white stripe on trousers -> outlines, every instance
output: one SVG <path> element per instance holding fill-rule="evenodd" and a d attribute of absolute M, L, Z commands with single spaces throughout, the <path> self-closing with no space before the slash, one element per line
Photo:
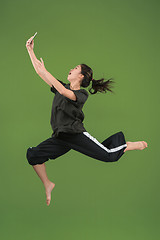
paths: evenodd
<path fill-rule="evenodd" d="M 90 138 L 92 140 L 96 143 L 102 148 L 108 152 L 108 153 L 113 152 L 119 151 L 120 150 L 125 147 L 127 147 L 127 144 L 124 144 L 114 148 L 110 149 L 107 148 L 102 144 L 95 138 L 92 136 L 87 132 L 83 132 L 83 134 Z"/>

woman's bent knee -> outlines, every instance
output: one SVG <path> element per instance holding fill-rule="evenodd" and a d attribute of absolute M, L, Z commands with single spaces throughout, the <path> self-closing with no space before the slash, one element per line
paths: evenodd
<path fill-rule="evenodd" d="M 45 158 L 39 154 L 37 152 L 34 148 L 29 147 L 27 150 L 26 157 L 28 161 L 28 162 L 30 165 L 43 164 L 44 162 L 48 161 L 48 158 Z"/>
<path fill-rule="evenodd" d="M 34 152 L 33 152 L 32 148 L 29 147 L 27 150 L 26 157 L 28 161 L 28 162 L 30 165 L 34 165 L 37 164 L 37 163 Z"/>

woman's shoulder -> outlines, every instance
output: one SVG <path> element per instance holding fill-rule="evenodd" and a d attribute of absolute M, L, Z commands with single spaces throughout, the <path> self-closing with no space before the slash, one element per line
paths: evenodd
<path fill-rule="evenodd" d="M 88 91 L 84 89 L 80 89 L 81 92 L 88 96 L 89 96 L 89 95 Z"/>

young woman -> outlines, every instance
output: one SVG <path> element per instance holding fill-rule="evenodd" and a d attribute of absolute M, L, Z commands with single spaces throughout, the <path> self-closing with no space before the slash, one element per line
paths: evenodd
<path fill-rule="evenodd" d="M 51 199 L 51 192 L 56 185 L 48 179 L 45 167 L 45 162 L 49 160 L 58 158 L 72 149 L 98 160 L 106 162 L 116 162 L 127 150 L 141 150 L 147 147 L 147 143 L 145 141 L 131 142 L 126 142 L 122 131 L 114 134 L 106 139 L 101 143 L 87 132 L 83 125 L 84 115 L 82 109 L 89 95 L 89 94 L 85 89 L 81 89 L 81 87 L 85 88 L 92 84 L 92 87 L 88 90 L 92 95 L 98 92 L 106 92 L 106 90 L 111 91 L 109 86 L 111 82 L 110 80 L 103 82 L 104 78 L 95 81 L 92 77 L 93 73 L 91 68 L 85 64 L 81 64 L 70 70 L 68 77 L 69 85 L 53 77 L 45 68 L 43 60 L 39 61 L 36 57 L 33 50 L 34 44 L 34 40 L 30 41 L 33 36 L 26 42 L 26 47 L 36 72 L 50 87 L 51 92 L 55 94 L 52 105 L 51 120 L 50 122 L 53 130 L 52 136 L 35 147 L 29 147 L 27 150 L 26 156 L 29 163 L 34 169 L 44 185 L 46 194 L 46 202 L 49 206 Z"/>

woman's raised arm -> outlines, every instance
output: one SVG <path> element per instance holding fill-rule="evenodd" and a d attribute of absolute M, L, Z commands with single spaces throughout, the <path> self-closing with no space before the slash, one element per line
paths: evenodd
<path fill-rule="evenodd" d="M 35 55 L 33 50 L 34 46 L 34 40 L 31 41 L 31 40 L 33 36 L 31 38 L 27 40 L 26 45 L 26 47 L 28 51 L 30 57 L 33 65 L 37 74 L 51 87 L 53 85 L 60 94 L 62 94 L 66 88 L 55 78 L 47 71 L 44 65 L 42 58 L 41 57 L 41 61 L 38 60 Z"/>
<path fill-rule="evenodd" d="M 36 57 L 33 50 L 34 46 L 34 40 L 31 41 L 31 40 L 33 36 L 27 40 L 26 45 L 27 50 L 31 59 L 31 60 L 36 72 L 38 73 L 38 61 L 39 61 Z"/>
<path fill-rule="evenodd" d="M 38 61 L 37 63 L 38 60 L 35 55 L 34 51 L 32 50 L 28 50 L 29 55 L 32 63 L 37 74 L 38 72 Z"/>

